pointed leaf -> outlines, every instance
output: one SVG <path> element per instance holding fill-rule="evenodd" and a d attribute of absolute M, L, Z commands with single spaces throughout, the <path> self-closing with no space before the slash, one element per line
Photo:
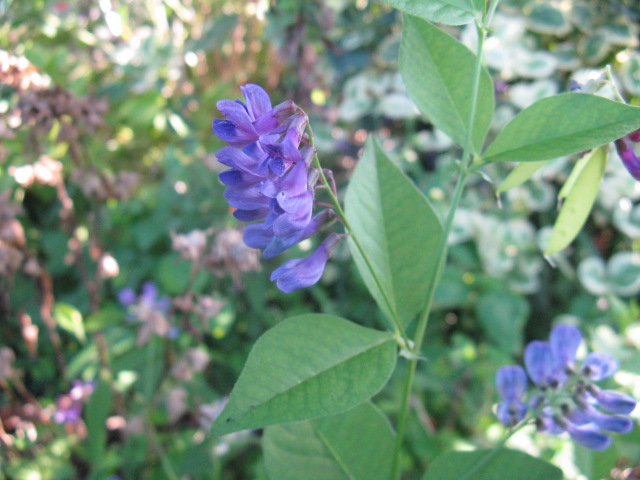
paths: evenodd
<path fill-rule="evenodd" d="M 269 477 L 274 480 L 389 480 L 395 441 L 395 435 L 387 419 L 382 412 L 370 403 L 367 402 L 343 414 L 308 421 L 268 427 L 263 438 L 263 447 L 266 467 Z"/>
<path fill-rule="evenodd" d="M 479 450 L 471 452 L 450 452 L 439 456 L 431 463 L 427 472 L 422 480 L 458 480 L 462 478 L 469 480 L 559 480 L 563 478 L 562 470 L 542 460 L 533 457 L 521 452 L 502 448 L 497 451 L 491 450 Z"/>
<path fill-rule="evenodd" d="M 522 184 L 528 180 L 541 168 L 550 161 L 540 161 L 538 162 L 527 162 L 518 164 L 500 184 L 497 190 L 498 193 L 502 193 L 510 189 Z"/>
<path fill-rule="evenodd" d="M 253 429 L 281 423 L 292 422 L 341 413 L 361 403 L 377 393 L 386 383 L 395 365 L 396 359 L 396 342 L 392 334 L 362 327 L 343 319 L 329 315 L 309 314 L 285 320 L 261 336 L 255 344 L 225 408 L 214 424 L 212 430 L 214 434 L 221 435 L 245 429 Z"/>
<path fill-rule="evenodd" d="M 554 227 L 553 232 L 545 253 L 550 254 L 558 252 L 570 244 L 577 235 L 586 221 L 596 198 L 607 161 L 607 147 L 601 147 L 594 150 L 580 160 L 583 165 L 577 164 L 575 168 L 581 168 L 579 175 L 575 180 L 570 191 L 565 193 L 566 197 Z"/>
<path fill-rule="evenodd" d="M 404 174 L 384 153 L 377 141 L 372 139 L 367 142 L 364 153 L 357 166 L 349 185 L 345 200 L 346 215 L 354 234 L 358 238 L 370 261 L 371 269 L 350 237 L 349 244 L 357 267 L 372 295 L 384 313 L 391 319 L 397 316 L 405 325 L 413 318 L 423 305 L 431 284 L 432 274 L 437 265 L 436 250 L 443 232 L 440 221 L 425 197 Z"/>
<path fill-rule="evenodd" d="M 482 0 L 431 0 L 427 1 L 421 0 L 384 0 L 390 5 L 401 11 L 421 18 L 428 21 L 451 25 L 462 25 L 472 22 L 478 13 L 482 12 Z"/>
<path fill-rule="evenodd" d="M 473 72 L 475 68 L 476 56 L 466 47 L 446 33 L 429 23 L 409 15 L 404 15 L 400 60 L 400 70 L 409 95 L 423 115 L 438 128 L 446 133 L 459 145 L 464 145 L 467 134 L 472 101 L 471 97 Z M 487 71 L 482 68 L 473 126 L 472 147 L 475 154 L 480 152 L 492 118 L 494 107 L 494 93 L 492 81 Z"/>
<path fill-rule="evenodd" d="M 582 152 L 606 144 L 640 128 L 640 108 L 627 105 L 596 96 L 582 93 L 565 93 L 543 99 L 519 113 L 500 133 L 483 155 L 484 162 L 505 161 L 539 161 Z"/>

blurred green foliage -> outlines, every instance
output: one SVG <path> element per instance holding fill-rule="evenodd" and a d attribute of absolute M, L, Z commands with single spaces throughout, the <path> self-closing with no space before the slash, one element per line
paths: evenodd
<path fill-rule="evenodd" d="M 315 311 L 335 313 L 375 328 L 382 320 L 344 247 L 336 253 L 319 286 L 285 296 L 268 282 L 268 272 L 281 262 L 261 260 L 241 246 L 240 226 L 227 211 L 213 153 L 222 146 L 209 129 L 218 99 L 239 97 L 238 85 L 251 82 L 263 85 L 277 102 L 291 98 L 308 111 L 324 166 L 334 169 L 340 187 L 347 182 L 368 134 L 375 134 L 391 157 L 407 172 L 440 212 L 446 211 L 457 153 L 449 139 L 422 119 L 406 95 L 397 69 L 401 24 L 394 9 L 376 0 L 272 1 L 260 0 L 30 1 L 0 0 L 0 311 L 0 480 L 113 478 L 265 479 L 257 431 L 213 439 L 207 428 L 242 367 L 250 347 L 261 333 L 287 316 Z M 494 188 L 512 167 L 493 164 L 475 178 L 457 215 L 448 264 L 438 290 L 424 354 L 428 361 L 419 371 L 404 461 L 409 478 L 418 478 L 435 455 L 454 448 L 489 445 L 502 433 L 491 410 L 496 397 L 492 383 L 496 368 L 520 356 L 524 340 L 542 337 L 559 318 L 580 324 L 596 347 L 617 357 L 624 369 L 618 380 L 640 397 L 639 214 L 640 189 L 612 151 L 593 215 L 573 246 L 544 260 L 543 254 L 556 213 L 556 197 L 576 158 L 561 158 L 547 164 L 525 184 L 497 196 Z M 636 2 L 502 0 L 485 58 L 496 85 L 497 112 L 491 130 L 493 135 L 519 111 L 541 97 L 567 90 L 571 79 L 612 98 L 613 92 L 601 70 L 610 63 L 621 92 L 632 105 L 640 103 L 639 9 Z M 560 439 L 519 439 L 528 449 L 562 464 L 568 477 L 612 478 L 640 462 L 637 433 L 618 439 L 606 458 L 582 450 L 569 451 Z M 98 381 L 80 422 L 60 425 L 52 421 L 58 396 L 67 392 L 73 379 Z M 117 302 L 120 290 L 133 287 L 136 297 L 147 280 L 157 285 L 159 306 L 143 311 L 139 297 L 129 308 Z M 394 416 L 403 364 L 376 403 Z M 472 46 L 471 28 L 449 29 Z M 200 230 L 206 241 L 179 237 Z"/>

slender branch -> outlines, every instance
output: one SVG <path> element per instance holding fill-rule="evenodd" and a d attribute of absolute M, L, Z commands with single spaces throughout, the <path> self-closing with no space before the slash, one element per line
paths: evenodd
<path fill-rule="evenodd" d="M 393 317 L 392 320 L 394 324 L 396 335 L 401 336 L 406 347 L 409 348 L 410 342 L 405 329 L 394 307 L 382 285 L 382 283 L 357 235 L 352 228 L 344 212 L 336 195 L 321 166 L 317 152 L 314 156 L 313 162 L 319 173 L 320 179 L 325 186 L 330 197 L 336 212 L 339 218 L 344 225 L 360 254 L 363 258 L 378 288 L 382 294 L 384 301 Z M 309 143 L 313 146 L 313 134 L 311 128 L 307 127 L 309 138 Z"/>
<path fill-rule="evenodd" d="M 437 252 L 438 263 L 431 276 L 430 287 L 424 307 L 420 314 L 415 331 L 413 352 L 419 356 L 424 338 L 436 288 L 445 265 L 447 256 L 447 243 L 457 208 L 461 199 L 465 184 L 469 176 L 469 169 L 472 162 L 472 150 L 473 128 L 476 112 L 482 63 L 482 53 L 487 33 L 485 25 L 477 24 L 478 40 L 476 59 L 472 81 L 471 104 L 463 150 L 460 174 L 457 179 L 449 210 L 446 218 Z M 399 460 L 409 412 L 409 401 L 417 364 L 417 359 L 410 359 L 403 389 L 402 402 L 397 425 L 397 433 L 392 470 L 392 480 L 399 478 L 400 470 Z M 486 7 L 483 13 L 483 20 L 486 20 Z"/>

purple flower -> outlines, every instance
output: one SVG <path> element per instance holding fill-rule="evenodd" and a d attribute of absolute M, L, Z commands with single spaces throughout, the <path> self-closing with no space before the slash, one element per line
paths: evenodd
<path fill-rule="evenodd" d="M 83 406 L 88 400 L 95 388 L 95 382 L 83 382 L 77 380 L 73 382 L 72 387 L 69 393 L 58 396 L 56 403 L 56 410 L 52 417 L 55 422 L 59 424 L 75 424 L 80 420 L 82 413 Z"/>
<path fill-rule="evenodd" d="M 537 388 L 526 404 L 523 398 L 527 387 L 525 370 L 517 366 L 504 366 L 497 372 L 496 383 L 501 400 L 497 409 L 498 419 L 506 426 L 512 426 L 526 418 L 527 410 L 534 416 L 538 430 L 552 434 L 568 433 L 574 441 L 590 449 L 599 450 L 607 448 L 611 443 L 611 438 L 601 431 L 626 434 L 633 428 L 634 422 L 626 416 L 634 410 L 637 402 L 632 397 L 612 390 L 602 390 L 593 383 L 611 376 L 619 368 L 616 360 L 607 354 L 595 352 L 588 355 L 580 366 L 576 366 L 576 354 L 582 339 L 580 331 L 573 326 L 561 325 L 553 328 L 548 341 L 531 341 L 525 349 L 524 358 L 527 373 Z"/>
<path fill-rule="evenodd" d="M 640 180 L 640 160 L 635 152 L 631 141 L 627 135 L 615 141 L 615 145 L 618 153 L 625 167 L 634 179 Z"/>
<path fill-rule="evenodd" d="M 279 289 L 286 293 L 311 286 L 318 282 L 324 270 L 327 261 L 333 250 L 340 241 L 340 237 L 336 234 L 330 234 L 311 255 L 305 258 L 292 259 L 286 262 L 272 273 L 270 280 L 275 281 Z"/>
<path fill-rule="evenodd" d="M 213 131 L 231 146 L 220 149 L 216 154 L 219 162 L 231 168 L 219 174 L 220 181 L 227 187 L 224 194 L 230 206 L 235 207 L 234 216 L 241 221 L 260 221 L 261 223 L 249 225 L 243 231 L 243 241 L 250 247 L 263 250 L 264 258 L 272 258 L 317 232 L 335 216 L 333 212 L 320 214 L 313 218 L 314 193 L 319 174 L 316 169 L 309 167 L 317 151 L 308 142 L 305 132 L 308 126 L 308 116 L 292 102 L 285 102 L 273 108 L 266 92 L 258 85 L 241 86 L 246 102 L 225 100 L 218 102 L 218 108 L 226 116 L 226 120 L 214 120 Z M 327 258 L 320 262 L 327 248 L 323 247 L 307 259 L 291 260 L 275 271 L 272 278 L 283 291 L 290 291 L 314 284 L 319 278 Z M 313 274 L 307 274 L 304 281 L 291 286 L 286 271 L 300 271 L 306 266 L 314 266 Z M 314 268 L 322 262 L 322 269 Z"/>

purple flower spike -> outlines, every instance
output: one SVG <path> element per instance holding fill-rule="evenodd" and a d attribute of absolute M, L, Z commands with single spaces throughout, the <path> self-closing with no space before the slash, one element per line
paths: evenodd
<path fill-rule="evenodd" d="M 615 145 L 618 153 L 624 165 L 634 179 L 640 180 L 640 159 L 635 153 L 632 145 L 628 137 L 623 137 L 615 141 Z"/>
<path fill-rule="evenodd" d="M 598 381 L 609 377 L 615 373 L 618 369 L 618 363 L 612 356 L 599 352 L 593 352 L 588 355 L 583 364 L 582 369 L 582 374 L 594 381 Z"/>
<path fill-rule="evenodd" d="M 595 396 L 596 399 L 599 406 L 611 413 L 623 415 L 628 415 L 635 409 L 637 402 L 634 398 L 616 391 L 610 390 L 600 390 Z"/>
<path fill-rule="evenodd" d="M 285 293 L 289 293 L 296 290 L 309 287 L 318 282 L 324 270 L 326 263 L 334 248 L 338 245 L 340 238 L 337 234 L 330 234 L 311 255 L 305 258 L 293 259 L 286 262 L 272 273 L 270 280 L 275 281 L 279 289 Z"/>
<path fill-rule="evenodd" d="M 526 369 L 531 379 L 536 385 L 544 387 L 549 386 L 553 371 L 553 364 L 550 343 L 541 341 L 533 341 L 526 346 L 524 357 Z"/>
<path fill-rule="evenodd" d="M 611 444 L 611 438 L 608 436 L 601 433 L 595 425 L 589 424 L 582 426 L 577 426 L 567 421 L 566 430 L 575 442 L 588 448 L 594 450 L 606 450 Z"/>

